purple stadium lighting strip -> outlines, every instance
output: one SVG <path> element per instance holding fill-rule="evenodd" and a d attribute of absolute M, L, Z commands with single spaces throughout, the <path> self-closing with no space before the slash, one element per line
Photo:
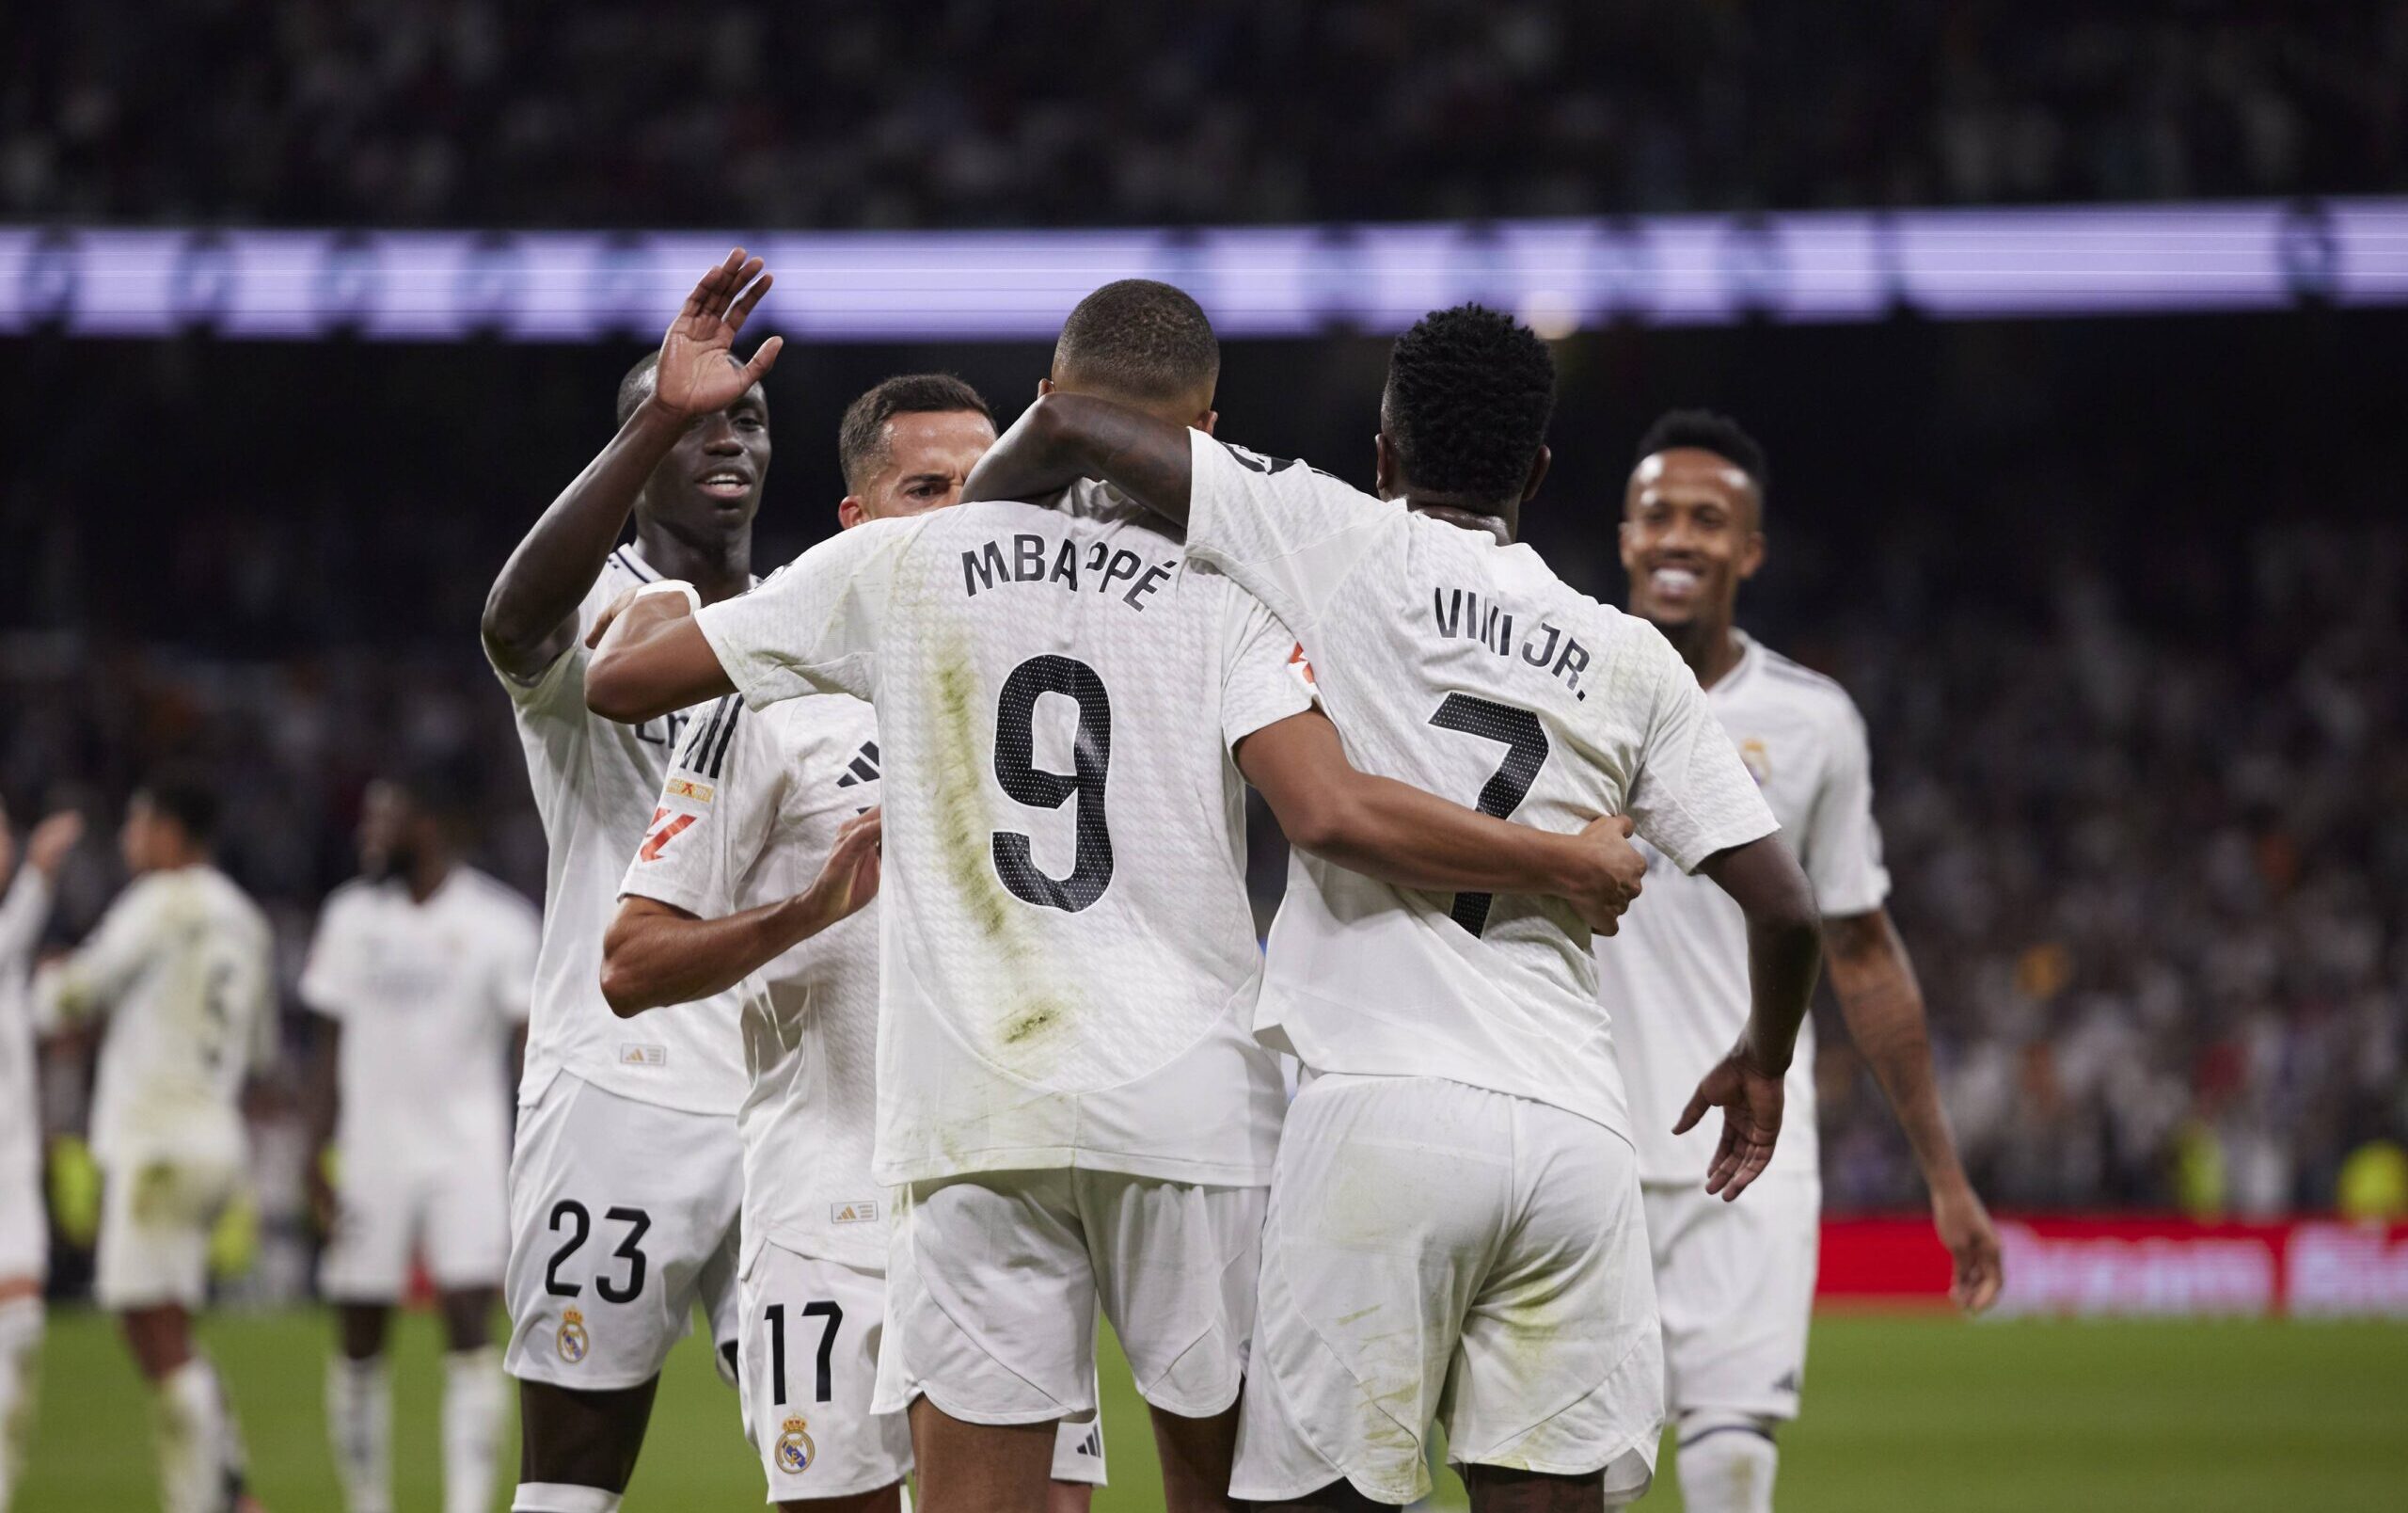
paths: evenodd
<path fill-rule="evenodd" d="M 154 338 L 202 329 L 237 340 L 310 340 L 347 334 L 376 340 L 578 342 L 655 335 L 696 275 L 737 242 L 768 258 L 779 285 L 760 311 L 762 326 L 816 341 L 1049 340 L 1074 301 L 1101 282 L 1128 275 L 1163 278 L 1195 292 L 1228 337 L 1299 337 L 1334 329 L 1394 332 L 1428 310 L 1472 297 L 1516 311 L 1550 336 L 1623 321 L 1652 325 L 1870 321 L 1907 311 L 1936 319 L 2064 317 L 2408 304 L 2408 198 L 2176 206 L 2052 208 L 1292 228 L 878 233 L 342 231 L 0 227 L 0 333 L 55 332 L 78 338 Z"/>

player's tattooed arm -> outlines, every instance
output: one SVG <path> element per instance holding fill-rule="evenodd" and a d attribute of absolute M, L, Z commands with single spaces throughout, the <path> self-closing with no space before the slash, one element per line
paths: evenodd
<path fill-rule="evenodd" d="M 613 1012 L 625 1018 L 651 1009 L 698 1000 L 723 991 L 796 945 L 857 912 L 877 895 L 880 875 L 881 810 L 874 808 L 846 823 L 814 884 L 800 895 L 720 918 L 705 919 L 669 903 L 637 895 L 625 896 L 606 936 L 600 985 Z"/>
<path fill-rule="evenodd" d="M 1722 1135 L 1708 1173 L 1707 1191 L 1734 1200 L 1764 1171 L 1770 1158 L 1782 1125 L 1785 1076 L 1794 1055 L 1796 1039 L 1809 1011 L 1820 963 L 1819 918 L 1810 884 L 1788 847 L 1774 834 L 1709 856 L 1699 868 L 1737 902 L 1746 916 L 1752 1005 L 1739 1043 L 1702 1081 L 1672 1131 L 1686 1134 L 1712 1106 L 1724 1109 Z"/>
<path fill-rule="evenodd" d="M 1038 501 L 1082 478 L 1101 478 L 1175 523 L 1184 524 L 1189 515 L 1192 473 L 1190 428 L 1100 398 L 1056 391 L 1043 395 L 1030 406 L 981 458 L 964 484 L 963 502 L 990 500 Z"/>
<path fill-rule="evenodd" d="M 1646 862 L 1628 841 L 1630 823 L 1624 817 L 1600 818 L 1576 837 L 1487 816 L 1401 782 L 1363 772 L 1347 759 L 1333 724 L 1318 710 L 1307 710 L 1248 734 L 1234 749 L 1240 771 L 1263 795 L 1291 844 L 1316 856 L 1398 886 L 1425 891 L 1511 893 L 1565 898 L 1599 933 L 1615 933 L 1621 915 L 1640 892 Z"/>
<path fill-rule="evenodd" d="M 630 591 L 606 609 L 587 635 L 586 644 L 594 653 L 586 669 L 585 699 L 591 711 L 622 724 L 636 724 L 734 692 L 734 685 L 694 617 L 694 602 L 685 585 L 671 582 Z"/>
<path fill-rule="evenodd" d="M 546 511 L 513 553 L 490 590 L 480 625 L 484 645 L 495 665 L 516 678 L 532 679 L 568 649 L 576 635 L 576 610 L 601 572 L 643 487 L 693 417 L 727 407 L 770 369 L 783 342 L 773 335 L 745 362 L 733 356 L 733 340 L 773 280 L 760 261 L 737 249 L 701 279 L 664 337 L 651 395 L 629 413 L 614 437 Z"/>
<path fill-rule="evenodd" d="M 1962 1309 L 1976 1314 L 1995 1301 L 2004 1276 L 2001 1246 L 1989 1216 L 1964 1171 L 1940 1097 L 1933 1070 L 1924 998 L 1910 960 L 1886 910 L 1825 920 L 1823 938 L 1833 987 L 1851 1037 L 1872 1071 L 1909 1143 L 1928 1187 L 1937 1230 L 1954 1260 L 1953 1298 Z"/>

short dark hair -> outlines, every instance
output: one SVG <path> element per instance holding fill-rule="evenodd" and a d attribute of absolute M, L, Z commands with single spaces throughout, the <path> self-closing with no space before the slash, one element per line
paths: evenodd
<path fill-rule="evenodd" d="M 1054 353 L 1055 377 L 1142 402 L 1176 401 L 1214 388 L 1220 365 L 1218 343 L 1209 319 L 1195 299 L 1170 283 L 1133 278 L 1105 284 L 1079 302 L 1064 324 Z"/>
<path fill-rule="evenodd" d="M 198 769 L 182 764 L 170 764 L 149 772 L 134 791 L 154 810 L 174 820 L 197 845 L 206 846 L 214 841 L 220 819 L 221 801 L 214 786 Z"/>
<path fill-rule="evenodd" d="M 405 797 L 414 810 L 450 824 L 475 810 L 479 794 L 478 771 L 470 759 L 462 754 L 420 756 L 396 764 L 380 772 L 379 777 Z"/>
<path fill-rule="evenodd" d="M 1762 446 L 1732 418 L 1706 408 L 1696 408 L 1667 411 L 1651 425 L 1639 443 L 1633 466 L 1661 452 L 1684 447 L 1714 453 L 1748 476 L 1761 502 L 1768 491 L 1768 463 Z"/>
<path fill-rule="evenodd" d="M 1383 403 L 1382 427 L 1403 476 L 1419 488 L 1500 503 L 1520 499 L 1548 428 L 1555 400 L 1556 371 L 1552 354 L 1541 337 L 1508 315 L 1473 303 L 1428 313 L 1397 340 L 1392 350 Z"/>
<path fill-rule="evenodd" d="M 885 426 L 895 417 L 906 414 L 975 412 L 993 422 L 990 406 L 972 385 L 947 373 L 900 374 L 887 378 L 858 397 L 845 411 L 839 427 L 839 455 L 848 491 L 858 494 L 889 460 Z"/>
<path fill-rule="evenodd" d="M 617 423 L 623 425 L 645 397 L 646 381 L 657 370 L 659 360 L 658 349 L 655 349 L 644 354 L 623 375 L 616 391 L 615 412 Z"/>

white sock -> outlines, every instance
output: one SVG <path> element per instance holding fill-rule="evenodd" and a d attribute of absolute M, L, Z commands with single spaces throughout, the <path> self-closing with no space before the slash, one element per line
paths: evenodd
<path fill-rule="evenodd" d="M 1769 1424 L 1754 1416 L 1726 1413 L 1691 1413 L 1679 1420 L 1676 1467 L 1684 1505 L 1693 1513 L 1771 1513 L 1773 1486 L 1778 1457 Z"/>
<path fill-rule="evenodd" d="M 0 1304 L 0 1513 L 8 1513 L 16 1482 L 24 1462 L 24 1450 L 31 1432 L 40 1348 L 44 1322 L 40 1298 L 27 1295 Z"/>
<path fill-rule="evenodd" d="M 350 1513 L 391 1513 L 391 1385 L 382 1356 L 357 1362 L 337 1353 L 328 1362 L 325 1388 L 325 1405 L 328 1431 L 339 1478 Z"/>
<path fill-rule="evenodd" d="M 513 1513 L 618 1513 L 623 1495 L 599 1489 L 572 1484 L 521 1482 L 516 1486 L 512 1505 Z"/>
<path fill-rule="evenodd" d="M 441 1424 L 446 1513 L 483 1513 L 489 1506 L 496 1479 L 505 1402 L 499 1349 L 489 1346 L 446 1354 Z"/>
<path fill-rule="evenodd" d="M 214 1367 L 205 1356 L 196 1355 L 159 1384 L 159 1456 L 163 1483 L 163 1507 L 169 1513 L 226 1513 L 244 1490 L 244 1458 L 237 1426 Z"/>

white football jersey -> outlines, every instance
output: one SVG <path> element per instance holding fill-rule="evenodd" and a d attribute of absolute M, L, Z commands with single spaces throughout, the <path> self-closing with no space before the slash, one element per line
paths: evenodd
<path fill-rule="evenodd" d="M 246 1149 L 238 1100 L 246 1073 L 268 1056 L 273 1033 L 273 938 L 265 916 L 229 878 L 210 865 L 141 874 L 115 900 L 90 936 L 71 956 L 38 974 L 33 987 L 38 1019 L 45 1025 L 102 1012 L 110 1016 L 99 1058 L 90 1130 L 93 1155 L 104 1166 L 129 1166 L 158 1158 L 239 1165 Z"/>
<path fill-rule="evenodd" d="M 743 1235 L 747 1268 L 761 1244 L 772 1241 L 798 1254 L 882 1272 L 887 1262 L 882 1187 L 872 1177 L 879 976 L 876 903 L 768 963 L 742 985 L 741 1026 L 752 1086 L 737 1120 L 744 1149 Z M 789 700 L 754 714 L 731 699 L 720 730 L 698 726 L 669 772 L 647 836 L 627 868 L 622 889 L 711 919 L 792 897 L 812 885 L 843 824 L 879 802 L 878 722 L 870 705 L 840 694 Z"/>
<path fill-rule="evenodd" d="M 890 777 L 885 802 L 877 1175 L 890 1185 L 988 1170 L 1086 1168 L 1202 1184 L 1267 1183 L 1282 1095 L 1275 1061 L 1248 1036 L 1260 958 L 1244 886 L 1243 784 L 1228 753 L 1244 735 L 1308 708 L 1309 694 L 1284 665 L 1293 641 L 1265 611 L 1127 504 L 1087 486 L 1058 510 L 989 502 L 853 528 L 813 549 L 745 598 L 705 608 L 699 622 L 731 677 L 756 708 L 818 688 L 872 699 Z"/>
<path fill-rule="evenodd" d="M 51 889 L 42 875 L 30 865 L 23 865 L 0 903 L 0 1189 L 14 1188 L 39 1194 L 42 1166 L 40 1103 L 37 1085 L 36 1050 L 27 995 L 27 973 L 51 904 Z M 0 1213 L 18 1209 L 0 1202 Z M 39 1196 L 32 1201 L 35 1211 L 40 1209 Z"/>
<path fill-rule="evenodd" d="M 629 727 L 592 714 L 585 704 L 586 632 L 594 617 L 625 590 L 659 577 L 628 544 L 616 549 L 580 605 L 571 646 L 531 683 L 497 673 L 512 696 L 533 793 L 548 846 L 543 925 L 519 1102 L 530 1105 L 564 1071 L 623 1097 L 685 1111 L 733 1115 L 742 1101 L 746 1082 L 737 1033 L 736 994 L 722 994 L 676 1014 L 652 1014 L 628 1022 L 613 1016 L 599 989 L 603 936 L 614 913 L 618 883 L 642 839 L 673 751 L 693 719 L 707 719 L 715 707 L 702 707 Z"/>
<path fill-rule="evenodd" d="M 1641 897 L 1625 916 L 1618 935 L 1596 943 L 1603 999 L 1616 1016 L 1618 1051 L 1630 1090 L 1643 1182 L 1703 1183 L 1719 1134 L 1713 1119 L 1677 1139 L 1669 1132 L 1702 1077 L 1737 1041 L 1751 1007 L 1745 917 L 1730 898 L 1707 880 L 1682 875 L 1649 847 L 1649 871 Z M 1841 686 L 1739 635 L 1741 660 L 1706 693 L 1707 702 L 1751 772 L 1813 884 L 1819 911 L 1828 918 L 1862 915 L 1881 906 L 1890 889 L 1872 808 L 1869 753 L 1863 721 Z M 1767 1172 L 1818 1173 L 1812 1022 L 1802 1028 L 1789 1075 L 1782 1132 Z"/>
<path fill-rule="evenodd" d="M 408 1171 L 506 1160 L 510 1128 L 505 1073 L 510 1034 L 526 1019 L 540 934 L 538 911 L 515 890 L 470 868 L 456 866 L 422 904 L 402 882 L 356 880 L 335 890 L 325 904 L 299 984 L 299 995 L 310 1009 L 341 1023 L 339 1142 L 349 1162 Z"/>
<path fill-rule="evenodd" d="M 1601 814 L 1624 814 L 1683 868 L 1775 830 L 1774 820 L 1705 706 L 1693 676 L 1656 629 L 1563 585 L 1533 550 L 1382 502 L 1301 463 L 1265 457 L 1194 434 L 1189 550 L 1252 591 L 1295 630 L 1354 765 L 1542 829 L 1572 832 Z M 1273 932 L 1258 1025 L 1265 1039 L 1318 1072 L 1438 1076 L 1546 1102 L 1624 1132 L 1629 1123 L 1608 1015 L 1599 1006 L 1587 927 L 1560 900 L 1402 890 L 1299 853 Z"/>

